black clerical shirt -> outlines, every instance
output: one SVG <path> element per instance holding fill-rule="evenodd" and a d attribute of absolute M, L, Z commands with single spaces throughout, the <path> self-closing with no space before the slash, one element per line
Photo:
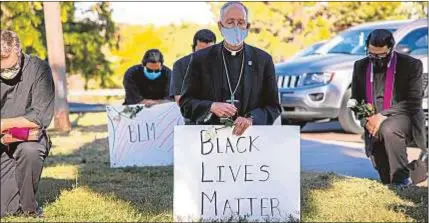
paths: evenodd
<path fill-rule="evenodd" d="M 0 98 L 1 110 L 1 118 L 9 118 L 20 117 L 22 116 L 28 120 L 37 124 L 42 128 L 47 128 L 50 124 L 54 114 L 55 88 L 51 69 L 48 63 L 37 57 L 23 54 L 22 69 L 18 76 L 11 80 L 5 80 L 0 78 L 0 86 L 1 94 Z"/>
<path fill-rule="evenodd" d="M 383 110 L 384 96 L 385 82 L 386 72 L 381 72 L 374 72 L 374 88 L 373 86 L 374 92 L 375 104 L 375 108 L 377 113 L 381 112 Z"/>
<path fill-rule="evenodd" d="M 222 97 L 224 101 L 231 100 L 231 90 L 233 93 L 235 89 L 240 78 L 241 69 L 243 58 L 244 53 L 244 49 L 238 52 L 234 55 L 223 46 L 223 53 L 225 57 L 226 66 L 229 72 L 225 72 L 225 65 L 223 65 L 223 78 Z M 244 79 L 244 75 L 243 73 L 237 90 L 234 95 L 234 100 L 239 100 L 239 102 L 234 105 L 240 110 L 242 103 L 243 83 Z M 227 73 L 230 79 L 231 89 L 229 87 L 227 77 Z"/>
<path fill-rule="evenodd" d="M 189 119 L 194 123 L 202 124 L 215 125 L 221 124 L 215 115 L 209 111 L 214 102 L 224 102 L 231 98 L 230 91 L 226 78 L 224 62 L 222 56 L 224 49 L 223 42 L 204 49 L 200 50 L 193 54 L 193 59 L 190 66 L 189 72 L 183 83 L 182 96 L 179 102 L 183 116 Z M 271 125 L 280 114 L 281 110 L 278 94 L 277 86 L 272 58 L 269 54 L 264 51 L 246 44 L 244 44 L 244 51 L 238 54 L 244 53 L 245 57 L 243 74 L 240 86 L 236 96 L 240 101 L 239 111 L 238 115 L 243 116 L 252 116 L 254 125 Z M 241 64 L 241 58 L 236 58 L 226 53 L 224 55 L 228 63 L 227 67 L 237 72 L 230 72 L 232 85 L 236 84 L 240 72 Z"/>
<path fill-rule="evenodd" d="M 154 80 L 151 80 L 146 77 L 144 73 L 144 67 L 141 65 L 135 65 L 127 70 L 125 74 L 123 82 L 126 94 L 125 99 L 124 105 L 137 104 L 143 100 L 146 99 L 158 100 L 163 99 L 172 99 L 169 95 L 169 91 L 170 75 L 171 71 L 167 66 L 162 66 L 161 76 Z"/>

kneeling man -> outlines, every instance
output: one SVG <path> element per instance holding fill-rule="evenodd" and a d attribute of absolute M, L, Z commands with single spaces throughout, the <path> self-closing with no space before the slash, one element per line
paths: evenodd
<path fill-rule="evenodd" d="M 1 30 L 1 75 L 0 79 L 1 95 L 1 143 L 0 147 L 1 159 L 1 216 L 22 213 L 41 216 L 41 211 L 36 201 L 35 196 L 42 170 L 44 160 L 48 155 L 50 144 L 46 131 L 53 117 L 55 96 L 53 79 L 50 67 L 46 62 L 36 57 L 25 54 L 21 51 L 20 42 L 15 32 Z"/>
<path fill-rule="evenodd" d="M 410 172 L 407 166 L 408 162 L 406 147 L 413 140 L 420 148 L 425 149 L 425 121 L 422 106 L 423 91 L 422 66 L 421 61 L 409 56 L 393 51 L 394 39 L 390 31 L 382 29 L 372 31 L 366 40 L 367 50 L 367 57 L 355 62 L 353 74 L 352 89 L 352 98 L 359 102 L 363 100 L 375 107 L 375 114 L 364 120 L 366 152 L 371 159 L 380 176 L 381 181 L 385 184 L 406 185 L 411 185 Z"/>

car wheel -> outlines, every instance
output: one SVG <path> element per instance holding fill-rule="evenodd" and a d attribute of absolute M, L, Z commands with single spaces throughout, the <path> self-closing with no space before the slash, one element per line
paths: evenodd
<path fill-rule="evenodd" d="M 351 89 L 348 89 L 343 97 L 339 115 L 339 120 L 340 124 L 345 131 L 348 132 L 357 134 L 361 134 L 365 131 L 364 130 L 360 125 L 360 121 L 356 119 L 355 114 L 348 108 L 347 107 L 347 103 L 348 101 L 351 97 Z"/>

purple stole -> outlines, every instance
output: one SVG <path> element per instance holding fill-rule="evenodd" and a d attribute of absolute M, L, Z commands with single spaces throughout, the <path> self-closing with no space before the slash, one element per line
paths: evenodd
<path fill-rule="evenodd" d="M 387 68 L 385 81 L 384 94 L 383 110 L 385 110 L 391 107 L 392 103 L 393 94 L 394 82 L 394 77 L 396 70 L 397 56 L 395 52 L 393 52 Z M 374 105 L 373 86 L 373 75 L 372 62 L 369 62 L 367 66 L 366 73 L 366 93 L 365 97 L 366 99 L 366 103 Z"/>

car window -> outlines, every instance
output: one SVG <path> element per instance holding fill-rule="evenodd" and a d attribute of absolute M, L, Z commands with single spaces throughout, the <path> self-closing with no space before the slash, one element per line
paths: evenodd
<path fill-rule="evenodd" d="M 410 52 L 410 55 L 428 55 L 428 48 L 420 48 L 416 49 Z"/>
<path fill-rule="evenodd" d="M 319 48 L 316 52 L 322 54 L 337 53 L 343 54 L 362 55 L 366 55 L 366 50 L 365 41 L 370 32 L 371 32 L 375 29 L 361 29 L 357 30 L 352 30 L 344 32 L 338 35 Z M 395 29 L 388 29 L 390 31 L 394 33 Z"/>
<path fill-rule="evenodd" d="M 399 41 L 398 45 L 402 45 L 408 47 L 410 50 L 410 54 L 417 55 L 424 55 L 428 53 L 427 49 L 428 47 L 428 29 L 427 27 L 423 27 L 414 30 L 407 34 L 403 39 Z"/>
<path fill-rule="evenodd" d="M 299 52 L 294 56 L 296 57 L 302 57 L 307 56 L 312 54 L 324 44 L 322 43 L 316 43 L 312 45 Z"/>

